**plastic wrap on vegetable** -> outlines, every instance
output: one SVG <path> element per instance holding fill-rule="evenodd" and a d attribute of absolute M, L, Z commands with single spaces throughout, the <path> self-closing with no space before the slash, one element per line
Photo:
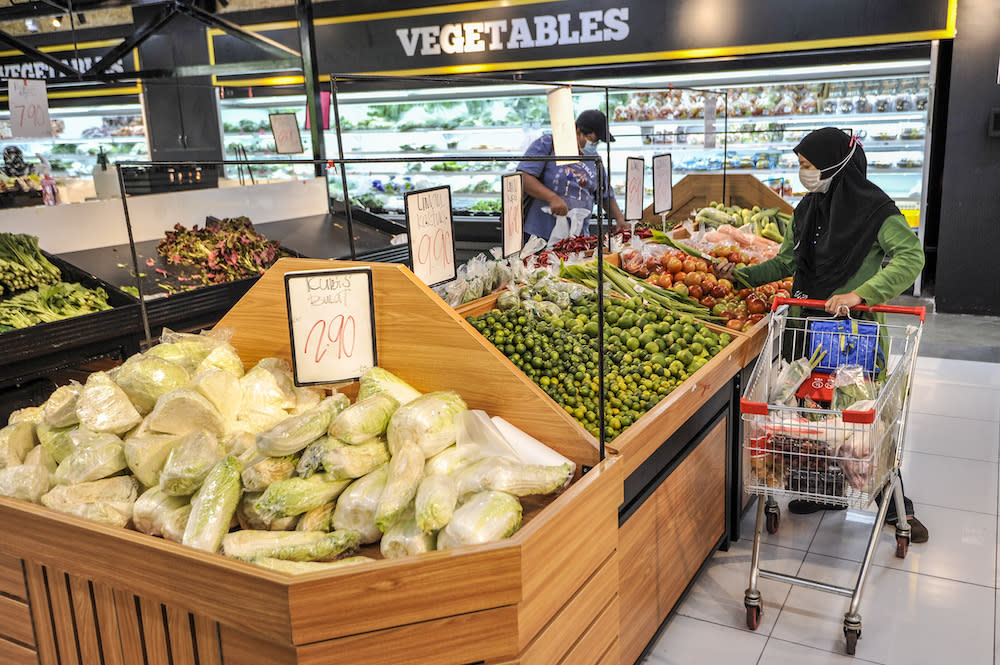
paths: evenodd
<path fill-rule="evenodd" d="M 55 483 L 62 485 L 68 485 L 97 480 L 111 476 L 126 468 L 127 466 L 122 443 L 118 440 L 94 447 L 79 448 L 66 457 L 58 466 L 54 476 Z"/>
<path fill-rule="evenodd" d="M 133 524 L 138 531 L 155 536 L 163 535 L 164 526 L 173 512 L 190 504 L 189 498 L 168 495 L 158 487 L 151 487 L 141 494 L 135 502 L 133 512 Z"/>
<path fill-rule="evenodd" d="M 207 431 L 218 437 L 226 433 L 226 424 L 221 414 L 208 399 L 192 389 L 180 388 L 163 395 L 147 418 L 147 423 L 150 428 L 159 432 L 182 435 L 199 430 Z"/>
<path fill-rule="evenodd" d="M 235 349 L 229 343 L 221 343 L 210 351 L 208 355 L 203 359 L 194 372 L 195 374 L 214 369 L 225 371 L 237 378 L 242 377 L 245 373 L 245 369 L 241 359 Z"/>
<path fill-rule="evenodd" d="M 44 409 L 40 406 L 27 407 L 13 411 L 8 418 L 8 424 L 14 424 L 24 422 L 31 424 L 37 424 L 43 421 L 44 417 Z"/>
<path fill-rule="evenodd" d="M 146 354 L 164 359 L 181 366 L 191 375 L 195 374 L 198 367 L 221 342 L 209 336 L 183 333 L 176 333 L 165 328 L 161 336 L 161 342 L 148 350 Z"/>
<path fill-rule="evenodd" d="M 363 476 L 389 461 L 389 454 L 386 442 L 383 438 L 379 437 L 357 445 L 349 445 L 333 437 L 324 437 L 311 444 L 303 453 L 297 467 L 297 474 L 307 478 L 321 468 L 333 479 L 351 479 Z"/>
<path fill-rule="evenodd" d="M 481 457 L 479 448 L 472 446 L 464 446 L 461 450 L 455 444 L 426 460 L 425 467 L 425 475 L 451 474 L 471 462 Z"/>
<path fill-rule="evenodd" d="M 360 401 L 377 394 L 387 394 L 393 397 L 401 406 L 421 396 L 421 393 L 391 372 L 379 367 L 372 367 L 362 375 L 357 399 Z"/>
<path fill-rule="evenodd" d="M 160 474 L 170 453 L 182 438 L 176 435 L 148 432 L 143 434 L 135 434 L 127 438 L 124 443 L 124 453 L 127 465 L 138 480 L 146 487 L 151 487 L 159 484 Z"/>
<path fill-rule="evenodd" d="M 436 546 L 436 535 L 428 533 L 419 528 L 412 509 L 407 511 L 391 526 L 381 539 L 380 546 L 380 551 L 385 558 L 398 558 L 433 551 Z"/>
<path fill-rule="evenodd" d="M 386 393 L 379 393 L 365 399 L 357 401 L 339 414 L 329 426 L 329 435 L 345 443 L 353 445 L 359 444 L 384 434 L 392 416 L 399 407 L 399 402 L 393 397 Z"/>
<path fill-rule="evenodd" d="M 132 476 L 117 476 L 116 477 L 70 485 L 59 485 L 42 496 L 41 503 L 48 508 L 112 526 L 125 527 L 132 518 L 133 507 L 138 495 L 138 483 Z"/>
<path fill-rule="evenodd" d="M 387 466 L 388 478 L 377 507 L 375 517 L 375 523 L 383 533 L 399 518 L 414 499 L 421 480 L 423 476 L 424 456 L 419 447 L 414 443 L 407 442 L 392 456 Z"/>
<path fill-rule="evenodd" d="M 375 522 L 376 511 L 388 477 L 388 465 L 383 465 L 365 476 L 354 481 L 338 498 L 333 515 L 333 525 L 335 529 L 357 531 L 360 535 L 362 545 L 377 542 L 383 534 Z"/>
<path fill-rule="evenodd" d="M 162 527 L 162 534 L 164 539 L 181 544 L 183 540 L 183 535 L 190 517 L 192 507 L 189 503 L 170 512 L 164 517 Z"/>
<path fill-rule="evenodd" d="M 122 440 L 117 436 L 109 432 L 95 432 L 81 426 L 70 431 L 67 435 L 71 443 L 74 452 L 86 448 L 92 448 L 101 446 L 112 443 L 122 444 Z"/>
<path fill-rule="evenodd" d="M 256 507 L 257 500 L 262 496 L 264 492 L 244 492 L 237 507 L 236 516 L 241 529 L 276 531 L 290 531 L 295 529 L 299 520 L 299 516 L 292 516 L 274 519 L 269 519 L 258 511 Z"/>
<path fill-rule="evenodd" d="M 241 464 L 233 455 L 228 455 L 213 467 L 203 483 L 191 500 L 191 513 L 182 538 L 182 544 L 205 551 L 212 552 L 218 551 L 222 538 L 228 531 L 242 492 L 240 481 Z"/>
<path fill-rule="evenodd" d="M 240 416 L 242 420 L 244 415 L 258 411 L 267 412 L 274 409 L 291 410 L 297 405 L 297 397 L 294 384 L 286 363 L 279 359 L 265 358 L 240 379 L 241 396 Z"/>
<path fill-rule="evenodd" d="M 183 436 L 170 452 L 160 474 L 159 485 L 166 493 L 177 496 L 193 494 L 200 487 L 211 470 L 223 457 L 225 453 L 215 436 L 203 430 L 196 430 Z"/>
<path fill-rule="evenodd" d="M 874 400 L 877 392 L 874 384 L 865 377 L 864 367 L 857 365 L 844 365 L 838 367 L 833 378 L 834 391 L 831 409 L 838 411 L 855 408 L 852 405 L 859 401 Z"/>
<path fill-rule="evenodd" d="M 438 474 L 425 476 L 420 483 L 415 500 L 415 521 L 420 530 L 428 534 L 438 531 L 450 522 L 458 502 L 458 490 L 455 480 L 449 475 Z"/>
<path fill-rule="evenodd" d="M 23 464 L 25 456 L 35 447 L 34 425 L 24 422 L 8 425 L 0 430 L 0 469 Z"/>
<path fill-rule="evenodd" d="M 264 492 L 255 505 L 257 511 L 268 521 L 283 517 L 298 515 L 336 499 L 350 484 L 351 480 L 332 480 L 324 474 L 315 474 L 307 479 L 294 477 L 271 484 Z"/>
<path fill-rule="evenodd" d="M 288 412 L 283 409 L 276 407 L 263 407 L 246 411 L 240 411 L 238 418 L 234 427 L 234 431 L 242 431 L 256 435 L 274 427 L 288 417 Z"/>
<path fill-rule="evenodd" d="M 241 462 L 245 466 L 255 460 L 259 457 L 256 447 L 255 440 L 255 436 L 249 433 L 238 431 L 225 438 L 222 442 L 226 454 L 232 454 L 242 461 Z"/>
<path fill-rule="evenodd" d="M 144 355 L 134 355 L 118 368 L 114 378 L 116 383 L 126 393 L 140 413 L 144 415 L 152 411 L 158 399 L 172 390 L 184 387 L 190 379 L 188 371 L 182 366 L 156 356 Z"/>
<path fill-rule="evenodd" d="M 294 475 L 299 456 L 297 453 L 278 457 L 257 457 L 244 468 L 242 475 L 243 486 L 249 491 L 256 492 L 263 492 L 267 487 L 276 482 L 289 479 Z"/>
<path fill-rule="evenodd" d="M 126 393 L 104 372 L 95 372 L 89 376 L 78 398 L 76 411 L 80 424 L 94 431 L 109 432 L 120 435 L 140 424 L 142 418 Z"/>
<path fill-rule="evenodd" d="M 393 414 L 387 430 L 390 453 L 394 456 L 405 443 L 414 443 L 419 446 L 425 457 L 431 457 L 455 443 L 457 432 L 455 422 L 455 415 L 467 409 L 466 404 L 458 394 L 452 391 L 440 391 L 426 394 L 401 407 Z"/>
<path fill-rule="evenodd" d="M 39 503 L 43 495 L 51 489 L 50 471 L 44 466 L 35 464 L 21 464 L 0 470 L 0 495 L 27 501 L 34 503 Z"/>
<path fill-rule="evenodd" d="M 496 490 L 519 496 L 538 494 L 551 494 L 564 488 L 572 478 L 573 468 L 568 464 L 556 466 L 526 465 L 517 463 L 501 457 L 486 457 L 468 465 L 455 474 L 454 479 L 460 496 L 485 490 Z"/>
<path fill-rule="evenodd" d="M 254 558 L 251 562 L 265 568 L 291 574 L 301 574 L 315 572 L 324 572 L 354 565 L 376 561 L 372 557 L 355 556 L 326 562 L 310 561 L 292 561 L 267 557 Z"/>
<path fill-rule="evenodd" d="M 248 561 L 263 557 L 295 561 L 325 561 L 332 560 L 345 553 L 354 550 L 359 544 L 359 535 L 357 531 L 341 530 L 328 533 L 320 532 L 282 532 L 243 530 L 226 534 L 223 538 L 222 545 L 223 552 L 230 557 Z"/>
<path fill-rule="evenodd" d="M 787 364 L 781 371 L 779 375 L 772 385 L 768 403 L 782 405 L 793 405 L 796 392 L 801 384 L 809 377 L 812 371 L 822 360 L 827 352 L 818 346 L 810 358 L 800 358 Z"/>
<path fill-rule="evenodd" d="M 473 495 L 457 509 L 451 521 L 438 533 L 437 550 L 446 549 L 470 545 L 488 543 L 509 537 L 520 527 L 522 515 L 522 507 L 516 496 L 499 491 L 485 491 Z"/>
<path fill-rule="evenodd" d="M 257 449 L 262 454 L 270 456 L 288 455 L 299 452 L 326 433 L 334 419 L 343 415 L 349 407 L 349 399 L 341 393 L 336 394 L 324 400 L 318 405 L 299 415 L 288 418 L 269 430 L 258 434 L 256 440 Z"/>
<path fill-rule="evenodd" d="M 316 406 L 326 397 L 326 393 L 321 389 L 310 386 L 295 386 L 296 401 L 296 405 L 292 411 L 292 415 L 297 415 L 303 413 Z"/>
<path fill-rule="evenodd" d="M 309 510 L 300 516 L 294 530 L 301 531 L 319 531 L 328 532 L 333 530 L 332 518 L 335 505 L 335 501 L 331 501 Z"/>
<path fill-rule="evenodd" d="M 42 406 L 43 410 L 43 418 L 45 423 L 53 427 L 65 427 L 77 424 L 80 420 L 76 413 L 77 403 L 82 387 L 79 383 L 74 381 L 67 385 L 58 387 L 51 395 Z"/>
<path fill-rule="evenodd" d="M 69 434 L 77 428 L 74 426 L 59 428 L 52 427 L 44 423 L 40 423 L 35 426 L 35 433 L 40 443 L 50 454 L 57 464 L 60 462 L 74 450 L 74 445 L 70 438 Z"/>
<path fill-rule="evenodd" d="M 191 387 L 210 402 L 220 414 L 228 427 L 232 427 L 238 416 L 241 400 L 241 396 L 239 380 L 234 374 L 220 369 L 210 369 L 201 372 L 195 376 L 191 383 Z"/>
<path fill-rule="evenodd" d="M 58 465 L 46 449 L 39 444 L 26 454 L 23 464 L 28 465 L 36 465 L 43 466 L 50 474 L 54 474 Z"/>

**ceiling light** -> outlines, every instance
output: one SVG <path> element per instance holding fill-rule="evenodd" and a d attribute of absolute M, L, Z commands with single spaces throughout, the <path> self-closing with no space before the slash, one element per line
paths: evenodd
<path fill-rule="evenodd" d="M 40 30 L 37 19 L 30 18 L 25 20 L 27 30 L 32 33 L 37 32 Z"/>
<path fill-rule="evenodd" d="M 51 22 L 53 27 L 58 29 L 61 25 L 62 21 L 62 15 L 60 15 L 52 18 Z"/>

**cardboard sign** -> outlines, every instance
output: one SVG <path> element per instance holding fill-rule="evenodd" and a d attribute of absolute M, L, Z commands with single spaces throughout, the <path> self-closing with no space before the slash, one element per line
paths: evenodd
<path fill-rule="evenodd" d="M 377 364 L 372 277 L 370 268 L 352 268 L 317 271 L 304 271 L 285 273 L 285 286 L 295 385 L 333 383 L 357 379 L 368 369 Z"/>
<path fill-rule="evenodd" d="M 523 179 L 520 173 L 502 176 L 502 230 L 503 234 L 502 251 L 505 258 L 521 251 L 523 247 L 523 211 L 522 207 L 523 185 Z"/>
<path fill-rule="evenodd" d="M 579 146 L 576 135 L 576 123 L 573 108 L 572 94 L 570 86 L 563 86 L 549 90 L 547 97 L 548 107 L 552 131 L 554 155 L 559 156 L 577 155 L 579 151 Z M 560 160 L 555 163 L 559 165 L 571 164 L 575 161 Z"/>
<path fill-rule="evenodd" d="M 643 212 L 644 175 L 644 159 L 637 157 L 628 157 L 626 167 L 626 192 L 624 216 L 626 221 L 634 221 L 641 220 Z"/>
<path fill-rule="evenodd" d="M 404 195 L 404 209 L 407 227 L 407 235 L 413 272 L 430 287 L 456 279 L 455 247 L 450 185 L 411 192 Z"/>
<path fill-rule="evenodd" d="M 672 210 L 672 155 L 668 154 L 655 155 L 652 159 L 652 169 L 654 200 L 654 214 L 661 214 Z"/>
<path fill-rule="evenodd" d="M 53 136 L 47 98 L 46 83 L 42 80 L 20 79 L 7 79 L 9 100 L 11 132 L 13 138 L 45 138 Z"/>
<path fill-rule="evenodd" d="M 274 139 L 277 153 L 282 154 L 299 154 L 304 151 L 298 124 L 295 113 L 273 113 L 269 115 L 272 134 Z"/>

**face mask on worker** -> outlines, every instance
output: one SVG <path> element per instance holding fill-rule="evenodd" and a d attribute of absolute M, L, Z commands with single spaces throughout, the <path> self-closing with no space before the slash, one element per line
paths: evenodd
<path fill-rule="evenodd" d="M 821 170 L 817 169 L 812 169 L 800 168 L 799 173 L 799 179 L 805 189 L 810 192 L 826 193 L 828 191 L 833 178 L 843 169 L 852 158 L 858 144 L 854 144 L 846 159 L 830 168 L 836 168 L 836 171 L 827 178 L 821 178 Z"/>
<path fill-rule="evenodd" d="M 593 142 L 588 140 L 584 146 L 582 150 L 582 154 L 587 155 L 598 155 L 598 148 L 597 150 L 598 142 Z"/>

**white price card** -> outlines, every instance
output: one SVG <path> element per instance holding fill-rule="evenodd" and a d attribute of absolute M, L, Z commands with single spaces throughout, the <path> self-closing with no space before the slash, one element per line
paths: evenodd
<path fill-rule="evenodd" d="M 523 179 L 520 173 L 502 175 L 502 210 L 503 256 L 508 257 L 521 251 L 523 247 L 523 210 L 522 206 L 523 186 Z"/>
<path fill-rule="evenodd" d="M 288 272 L 284 276 L 295 385 L 325 384 L 357 379 L 368 369 L 377 364 L 372 275 L 370 268 L 352 268 L 315 271 Z"/>
<path fill-rule="evenodd" d="M 303 152 L 303 147 L 297 118 L 295 113 L 273 113 L 269 115 L 272 133 L 275 143 L 277 154 L 299 154 Z"/>
<path fill-rule="evenodd" d="M 413 273 L 431 287 L 456 279 L 455 248 L 450 185 L 405 193 L 404 198 L 404 209 L 407 227 L 407 234 Z"/>
<path fill-rule="evenodd" d="M 53 136 L 50 119 L 45 81 L 28 79 L 7 79 L 9 100 L 11 132 L 13 138 L 45 138 Z"/>
<path fill-rule="evenodd" d="M 626 221 L 636 221 L 641 220 L 643 213 L 644 176 L 645 174 L 644 159 L 639 157 L 628 157 L 626 165 L 626 192 L 624 216 Z"/>
<path fill-rule="evenodd" d="M 654 200 L 654 214 L 661 214 L 672 210 L 672 157 L 670 153 L 652 156 L 652 169 Z"/>
<path fill-rule="evenodd" d="M 548 90 L 547 97 L 548 107 L 552 131 L 554 156 L 573 156 L 579 154 L 579 147 L 576 134 L 576 123 L 573 108 L 571 86 L 561 86 Z M 571 161 L 559 160 L 556 164 L 561 165 L 575 163 L 575 159 Z"/>
<path fill-rule="evenodd" d="M 704 112 L 703 110 L 704 120 L 704 146 L 706 149 L 715 148 L 716 144 L 716 126 L 715 126 L 717 98 L 716 93 L 705 94 Z"/>

